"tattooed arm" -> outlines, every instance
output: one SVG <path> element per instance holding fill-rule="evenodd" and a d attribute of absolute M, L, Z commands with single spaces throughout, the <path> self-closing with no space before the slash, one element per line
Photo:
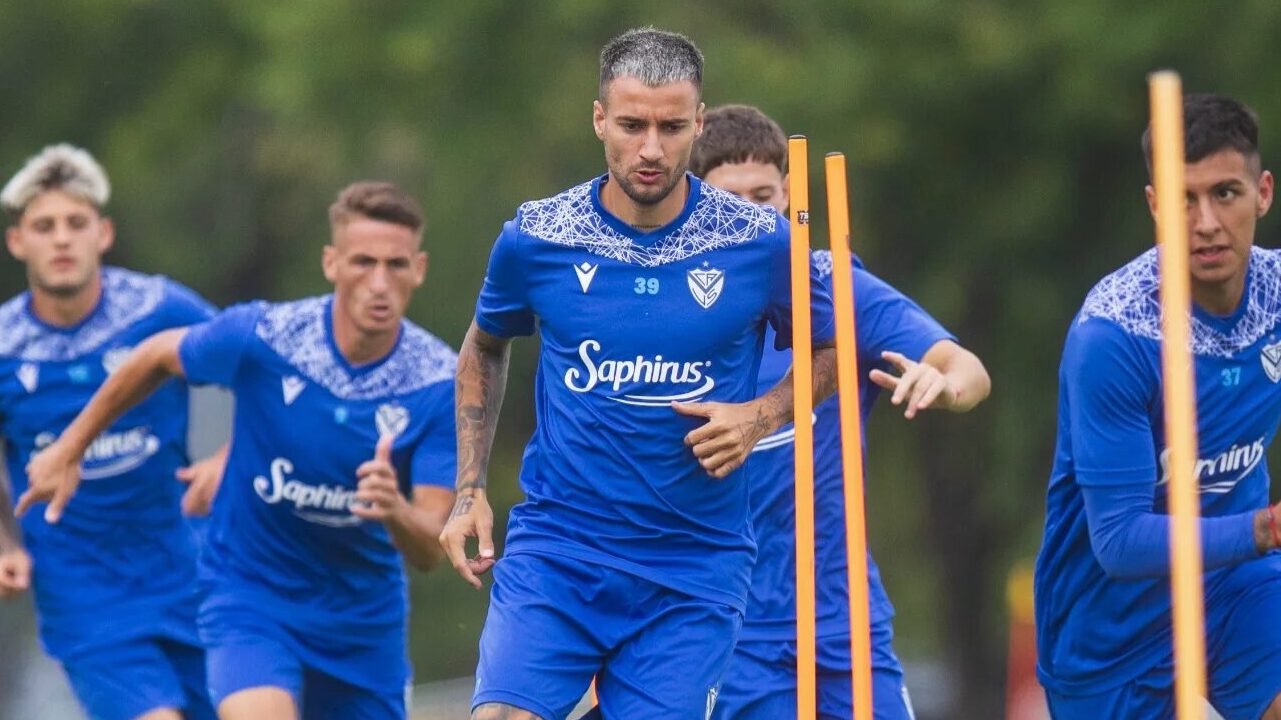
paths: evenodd
<path fill-rule="evenodd" d="M 722 479 L 743 464 L 757 442 L 793 419 L 794 405 L 793 373 L 790 368 L 780 382 L 764 395 L 746 403 L 673 403 L 672 408 L 683 415 L 707 418 L 707 422 L 689 433 L 685 439 L 702 466 L 713 477 Z M 816 406 L 832 394 L 836 387 L 835 350 L 830 346 L 814 348 L 812 364 L 813 401 Z"/>
<path fill-rule="evenodd" d="M 479 576 L 489 570 L 495 562 L 492 536 L 493 514 L 487 499 L 487 468 L 505 388 L 509 361 L 509 340 L 486 333 L 473 322 L 460 349 L 456 379 L 456 412 L 458 456 L 457 495 L 453 510 L 439 539 L 451 563 L 464 579 L 478 589 L 482 586 Z M 470 560 L 466 555 L 466 541 L 470 536 L 478 539 L 478 555 Z"/>

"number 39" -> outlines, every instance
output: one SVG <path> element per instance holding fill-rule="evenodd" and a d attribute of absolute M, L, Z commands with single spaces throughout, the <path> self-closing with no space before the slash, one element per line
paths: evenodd
<path fill-rule="evenodd" d="M 634 293 L 642 295 L 646 294 L 653 295 L 658 294 L 660 285 L 658 278 L 652 277 L 648 278 L 640 277 L 635 277 Z"/>

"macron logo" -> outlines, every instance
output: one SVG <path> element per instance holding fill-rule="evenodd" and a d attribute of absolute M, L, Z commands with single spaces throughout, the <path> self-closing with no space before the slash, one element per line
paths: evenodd
<path fill-rule="evenodd" d="M 583 263 L 573 266 L 583 293 L 586 294 L 598 269 L 599 265 L 590 264 L 584 261 Z"/>
<path fill-rule="evenodd" d="M 28 393 L 34 392 L 38 384 L 39 369 L 37 365 L 30 363 L 23 363 L 16 372 L 17 378 Z"/>
<path fill-rule="evenodd" d="M 285 405 L 288 406 L 292 404 L 303 390 L 307 384 L 300 377 L 291 375 L 282 377 L 282 392 Z"/>

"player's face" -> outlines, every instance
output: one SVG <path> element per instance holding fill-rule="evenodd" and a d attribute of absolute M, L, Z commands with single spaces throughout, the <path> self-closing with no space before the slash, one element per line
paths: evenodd
<path fill-rule="evenodd" d="M 111 221 L 101 216 L 97 208 L 90 203 L 59 190 L 50 190 L 35 197 L 27 206 L 21 217 L 6 233 L 7 246 L 14 257 L 26 264 L 28 279 L 33 288 L 59 297 L 73 297 L 91 286 L 99 271 L 101 255 L 109 249 L 115 237 Z"/>
<path fill-rule="evenodd" d="M 786 178 L 776 165 L 752 160 L 740 163 L 727 163 L 719 165 L 707 172 L 704 180 L 709 184 L 737 195 L 746 200 L 755 204 L 772 206 L 781 213 L 787 213 L 788 201 Z"/>
<path fill-rule="evenodd" d="M 703 128 L 703 107 L 696 87 L 690 80 L 650 87 L 635 77 L 620 77 L 609 83 L 604 100 L 594 102 L 593 124 L 597 135 L 603 142 L 611 178 L 634 203 L 644 206 L 651 206 L 663 201 L 683 178 L 694 141 Z"/>
<path fill-rule="evenodd" d="M 397 331 L 414 289 L 422 284 L 427 268 L 427 255 L 420 249 L 421 239 L 420 234 L 405 226 L 356 215 L 332 228 L 332 244 L 325 247 L 322 261 L 325 277 L 335 285 L 334 313 L 341 313 L 361 334 L 374 335 Z"/>
<path fill-rule="evenodd" d="M 1253 244 L 1257 221 L 1268 211 L 1273 198 L 1274 180 L 1270 172 L 1257 170 L 1257 162 L 1251 162 L 1240 151 L 1225 149 L 1187 166 L 1185 174 L 1190 269 L 1194 285 L 1215 286 L 1227 283 L 1243 285 L 1250 251 Z M 1152 215 L 1156 217 L 1155 190 L 1149 185 L 1146 191 Z"/>

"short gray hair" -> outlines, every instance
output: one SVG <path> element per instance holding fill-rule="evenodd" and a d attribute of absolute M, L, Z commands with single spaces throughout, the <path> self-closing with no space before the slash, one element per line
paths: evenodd
<path fill-rule="evenodd" d="M 693 82 L 701 97 L 701 85 L 704 61 L 702 54 L 690 40 L 682 35 L 649 27 L 631 29 L 609 41 L 602 50 L 600 58 L 599 97 L 603 102 L 609 82 L 621 77 L 635 77 L 650 88 L 683 81 Z"/>
<path fill-rule="evenodd" d="M 0 191 L 0 206 L 13 216 L 20 216 L 35 197 L 47 191 L 59 190 L 91 204 L 100 209 L 105 206 L 110 196 L 110 184 L 104 171 L 90 153 L 80 148 L 65 143 L 46 147 L 38 154 L 28 159 L 26 163 Z"/>

